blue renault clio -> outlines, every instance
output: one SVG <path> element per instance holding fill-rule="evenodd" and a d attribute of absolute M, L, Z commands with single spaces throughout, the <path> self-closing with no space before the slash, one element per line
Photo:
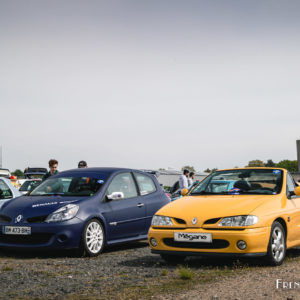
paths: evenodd
<path fill-rule="evenodd" d="M 66 249 L 77 248 L 89 256 L 95 256 L 101 253 L 106 245 L 131 241 L 146 239 L 151 220 L 156 211 L 169 202 L 167 197 L 154 176 L 138 170 L 115 168 L 82 168 L 61 172 L 49 178 L 27 195 L 16 198 L 4 204 L 0 210 L 0 247 L 11 248 L 31 248 Z"/>

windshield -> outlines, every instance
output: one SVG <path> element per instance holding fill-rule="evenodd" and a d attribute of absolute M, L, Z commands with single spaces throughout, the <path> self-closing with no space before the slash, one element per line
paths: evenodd
<path fill-rule="evenodd" d="M 20 188 L 19 191 L 30 191 L 37 187 L 41 182 L 40 180 L 36 180 L 31 181 L 25 181 Z"/>
<path fill-rule="evenodd" d="M 45 181 L 30 193 L 30 196 L 52 195 L 73 196 L 92 196 L 99 191 L 103 184 L 104 180 L 100 178 L 86 177 L 65 177 L 51 178 L 51 177 Z"/>
<path fill-rule="evenodd" d="M 268 169 L 237 169 L 235 170 L 218 171 L 213 173 L 201 182 L 191 191 L 190 195 L 228 194 L 234 195 L 245 194 L 264 194 L 268 195 L 273 194 L 277 194 L 281 192 L 283 176 L 282 170 Z"/>

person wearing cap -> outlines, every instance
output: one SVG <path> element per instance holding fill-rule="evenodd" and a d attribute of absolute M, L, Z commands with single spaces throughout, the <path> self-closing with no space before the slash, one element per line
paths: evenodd
<path fill-rule="evenodd" d="M 78 163 L 78 168 L 87 168 L 88 167 L 86 161 L 83 160 Z"/>

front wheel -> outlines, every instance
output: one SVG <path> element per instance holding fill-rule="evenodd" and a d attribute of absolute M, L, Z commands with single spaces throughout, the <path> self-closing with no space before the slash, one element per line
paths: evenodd
<path fill-rule="evenodd" d="M 105 242 L 105 236 L 104 229 L 102 225 L 99 220 L 95 219 L 91 219 L 93 220 L 88 221 L 82 234 L 82 245 L 81 245 L 84 251 L 84 253 L 88 256 L 96 256 L 100 254 L 103 250 Z"/>
<path fill-rule="evenodd" d="M 286 255 L 286 242 L 285 231 L 283 227 L 279 222 L 275 221 L 272 225 L 271 230 L 269 242 L 268 246 L 268 250 L 266 258 L 269 264 L 275 266 L 281 265 Z"/>

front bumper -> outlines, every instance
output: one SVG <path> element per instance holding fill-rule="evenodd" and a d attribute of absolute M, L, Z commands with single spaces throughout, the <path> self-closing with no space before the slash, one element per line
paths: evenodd
<path fill-rule="evenodd" d="M 4 226 L 15 226 L 14 224 L 0 223 L 0 248 L 24 248 L 45 249 L 49 248 L 54 249 L 67 249 L 78 248 L 80 244 L 81 236 L 84 226 L 84 222 L 76 217 L 70 220 L 62 222 L 44 223 L 30 223 L 32 224 L 24 223 L 17 226 L 22 226 L 31 227 L 31 235 L 8 235 L 3 233 Z"/>
<path fill-rule="evenodd" d="M 148 234 L 148 240 L 153 253 L 166 253 L 188 255 L 222 255 L 247 256 L 261 256 L 266 254 L 270 235 L 270 227 L 253 228 L 241 230 L 210 230 L 199 228 L 188 228 L 175 230 L 169 229 L 156 229 L 151 227 Z M 174 241 L 174 232 L 197 233 L 212 233 L 212 243 L 208 243 L 178 242 Z M 237 242 L 241 240 L 245 241 L 247 245 L 246 249 L 240 250 L 237 246 Z M 155 238 L 158 246 L 154 247 L 150 242 L 150 238 Z"/>

